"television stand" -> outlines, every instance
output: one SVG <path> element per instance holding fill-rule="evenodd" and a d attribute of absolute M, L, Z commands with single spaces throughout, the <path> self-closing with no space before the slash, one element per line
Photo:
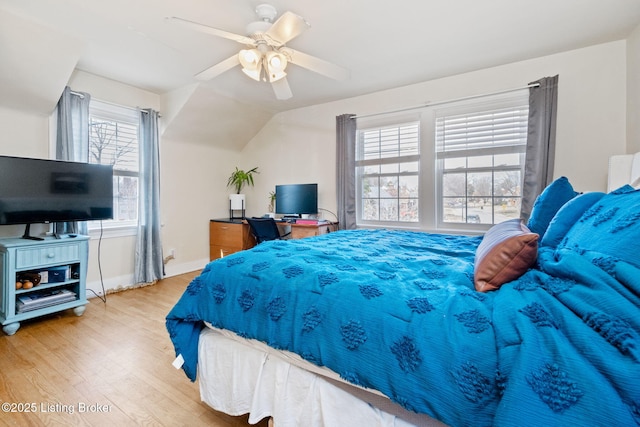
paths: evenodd
<path fill-rule="evenodd" d="M 0 323 L 5 334 L 13 336 L 20 327 L 21 322 L 38 317 L 45 316 L 71 308 L 76 316 L 80 316 L 84 313 L 86 304 L 86 281 L 89 236 L 77 236 L 76 238 L 63 241 L 50 237 L 37 241 L 25 240 L 21 238 L 0 238 L 0 292 Z M 30 287 L 17 286 L 26 276 L 40 275 L 40 281 L 33 281 Z"/>
<path fill-rule="evenodd" d="M 37 241 L 41 241 L 45 239 L 41 237 L 31 236 L 30 233 L 30 225 L 32 224 L 26 224 L 25 231 L 22 237 L 20 238 L 24 239 Z"/>

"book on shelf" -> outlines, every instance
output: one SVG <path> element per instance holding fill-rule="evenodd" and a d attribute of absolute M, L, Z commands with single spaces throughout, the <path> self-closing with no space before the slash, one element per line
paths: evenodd
<path fill-rule="evenodd" d="M 297 219 L 295 224 L 310 225 L 319 225 L 326 224 L 330 223 L 326 220 L 308 219 Z"/>
<path fill-rule="evenodd" d="M 76 300 L 76 293 L 73 292 L 67 289 L 55 289 L 45 292 L 34 292 L 17 296 L 16 299 L 16 311 L 20 313 L 39 309 Z"/>

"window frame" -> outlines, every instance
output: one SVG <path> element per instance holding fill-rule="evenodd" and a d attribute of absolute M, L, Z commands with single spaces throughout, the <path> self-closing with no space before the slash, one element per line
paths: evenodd
<path fill-rule="evenodd" d="M 418 166 L 419 187 L 418 194 L 419 220 L 414 223 L 395 221 L 370 221 L 362 220 L 360 211 L 362 202 L 361 183 L 358 160 L 355 165 L 356 183 L 356 222 L 358 227 L 368 228 L 387 227 L 399 229 L 407 228 L 433 232 L 456 233 L 482 233 L 489 229 L 493 224 L 452 223 L 443 221 L 443 212 L 444 204 L 442 194 L 443 162 L 438 157 L 436 142 L 436 119 L 443 114 L 478 112 L 489 109 L 513 106 L 528 107 L 528 89 L 524 88 L 496 94 L 470 97 L 454 101 L 435 103 L 412 109 L 413 113 L 407 114 L 406 110 L 402 113 L 392 113 L 381 115 L 376 118 L 366 117 L 357 119 L 356 142 L 356 153 L 359 148 L 360 138 L 360 131 L 371 128 L 398 125 L 415 120 L 419 122 L 420 141 Z M 523 151 L 520 155 L 520 164 L 518 168 L 521 172 L 521 183 L 524 176 L 525 155 Z M 498 171 L 505 169 L 492 166 L 491 170 Z M 508 147 L 501 150 L 505 152 L 514 151 Z M 507 169 L 513 169 L 510 165 Z"/>
<path fill-rule="evenodd" d="M 128 125 L 135 126 L 136 144 L 136 165 L 137 171 L 131 170 L 121 169 L 114 167 L 114 181 L 116 177 L 133 177 L 137 178 L 137 192 L 136 203 L 139 215 L 140 174 L 139 140 L 138 140 L 140 121 L 138 110 L 130 107 L 118 105 L 92 98 L 89 109 L 89 118 L 95 117 Z M 115 237 L 128 236 L 137 234 L 138 222 L 137 217 L 135 220 L 119 221 L 115 219 L 98 221 L 88 221 L 87 226 L 90 236 L 101 234 L 107 237 Z M 89 157 L 88 161 L 92 164 L 91 153 L 91 146 L 88 147 Z M 117 187 L 114 182 L 114 201 L 115 199 L 115 191 Z"/>
<path fill-rule="evenodd" d="M 478 99 L 456 102 L 441 108 L 437 108 L 434 112 L 434 133 L 433 150 L 435 154 L 435 179 L 436 185 L 435 204 L 437 208 L 436 212 L 435 225 L 438 230 L 447 230 L 484 232 L 497 223 L 492 211 L 492 223 L 483 223 L 454 222 L 444 221 L 444 197 L 443 182 L 445 173 L 444 162 L 445 158 L 467 158 L 471 156 L 440 155 L 437 138 L 438 118 L 470 114 L 480 114 L 486 112 L 504 109 L 528 109 L 528 91 L 524 89 L 515 93 L 492 95 Z M 461 172 L 470 173 L 490 173 L 494 176 L 496 172 L 513 171 L 520 171 L 520 203 L 522 199 L 522 181 L 524 177 L 526 142 L 526 129 L 523 144 L 517 145 L 502 145 L 491 147 L 473 148 L 457 152 L 471 154 L 482 151 L 484 156 L 492 156 L 506 154 L 519 154 L 519 165 L 475 167 L 460 169 Z M 492 179 L 491 199 L 498 197 L 494 193 L 494 183 Z"/>
<path fill-rule="evenodd" d="M 356 189 L 356 219 L 358 226 L 379 227 L 410 228 L 419 228 L 421 219 L 421 206 L 420 189 L 421 185 L 420 174 L 421 167 L 422 131 L 419 115 L 412 114 L 378 120 L 358 121 L 358 128 L 356 132 L 356 156 L 355 167 Z M 362 218 L 364 202 L 362 191 L 362 182 L 365 177 L 364 171 L 367 166 L 381 166 L 399 164 L 404 163 L 416 163 L 416 171 L 382 172 L 368 176 L 387 177 L 403 177 L 413 176 L 417 178 L 418 192 L 416 200 L 419 217 L 414 221 L 367 220 Z M 383 156 L 373 159 L 361 159 L 363 146 L 360 143 L 363 132 L 379 131 L 384 129 L 408 127 L 417 126 L 417 134 L 418 142 L 417 147 L 418 153 L 394 156 Z M 395 198 L 398 202 L 398 206 L 403 198 L 399 196 Z M 377 200 L 385 199 L 378 194 Z"/>

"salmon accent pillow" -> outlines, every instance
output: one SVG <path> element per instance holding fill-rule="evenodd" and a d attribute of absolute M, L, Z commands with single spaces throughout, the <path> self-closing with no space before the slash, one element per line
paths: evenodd
<path fill-rule="evenodd" d="M 511 219 L 495 225 L 487 231 L 476 251 L 474 267 L 474 283 L 476 291 L 485 292 L 499 289 L 503 284 L 516 279 L 526 272 L 536 262 L 539 234 L 531 232 L 527 226 L 519 219 Z"/>

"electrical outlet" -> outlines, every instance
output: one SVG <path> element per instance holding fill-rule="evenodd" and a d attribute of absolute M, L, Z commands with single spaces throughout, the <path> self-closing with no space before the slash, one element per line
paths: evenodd
<path fill-rule="evenodd" d="M 163 261 L 165 265 L 166 263 L 167 265 L 168 261 L 175 259 L 176 255 L 176 250 L 177 249 L 173 248 L 169 250 L 169 254 L 165 256 Z"/>

